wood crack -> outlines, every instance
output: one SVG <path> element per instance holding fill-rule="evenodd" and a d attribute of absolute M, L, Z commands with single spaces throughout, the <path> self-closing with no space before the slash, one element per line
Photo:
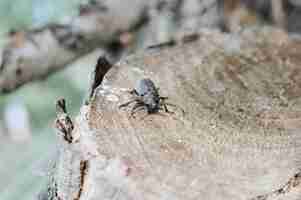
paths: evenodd
<path fill-rule="evenodd" d="M 80 199 L 82 195 L 85 182 L 86 174 L 87 176 L 88 166 L 88 160 L 84 160 L 80 161 L 80 182 L 78 194 L 76 198 L 73 200 L 80 200 Z"/>
<path fill-rule="evenodd" d="M 301 184 L 301 171 L 297 172 L 292 178 L 290 178 L 288 182 L 280 188 L 270 193 L 262 195 L 260 195 L 254 198 L 250 199 L 251 200 L 269 200 L 280 195 L 284 195 L 290 192 L 295 188 Z"/>

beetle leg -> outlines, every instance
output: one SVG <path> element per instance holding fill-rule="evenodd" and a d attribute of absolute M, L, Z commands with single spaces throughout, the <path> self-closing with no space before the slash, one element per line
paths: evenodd
<path fill-rule="evenodd" d="M 185 113 L 184 109 L 174 104 L 170 103 L 168 103 L 164 102 L 165 106 L 170 106 L 180 109 L 183 115 L 185 115 Z"/>
<path fill-rule="evenodd" d="M 162 99 L 163 101 L 168 99 L 168 97 L 159 97 L 161 101 Z"/>
<path fill-rule="evenodd" d="M 119 108 L 125 107 L 129 105 L 134 102 L 138 102 L 141 100 L 137 99 L 133 99 L 135 100 L 131 100 L 123 104 L 119 105 Z"/>
<path fill-rule="evenodd" d="M 145 105 L 142 103 L 137 103 L 132 109 L 131 113 L 131 117 L 134 117 L 134 114 L 139 111 L 143 109 L 145 109 Z"/>
<path fill-rule="evenodd" d="M 138 96 L 139 96 L 136 90 L 134 89 L 130 90 L 129 93 L 133 95 L 134 94 Z"/>
<path fill-rule="evenodd" d="M 164 101 L 163 103 L 164 111 L 168 113 L 170 112 L 167 107 L 166 103 Z"/>
<path fill-rule="evenodd" d="M 163 102 L 160 102 L 160 105 L 163 106 L 165 112 L 170 113 L 175 113 L 170 111 L 169 111 L 167 107 L 167 103 L 164 101 L 169 98 L 168 97 L 160 97 L 160 100 Z M 161 107 L 160 109 L 162 109 Z"/>

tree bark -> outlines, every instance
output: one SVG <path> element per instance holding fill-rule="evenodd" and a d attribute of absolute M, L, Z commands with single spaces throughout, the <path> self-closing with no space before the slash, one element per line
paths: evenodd
<path fill-rule="evenodd" d="M 301 195 L 300 157 L 301 99 L 300 41 L 293 41 L 283 32 L 266 28 L 261 31 L 245 32 L 239 37 L 206 30 L 199 33 L 199 37 L 192 37 L 176 41 L 176 45 L 154 48 L 129 56 L 111 68 L 100 85 L 95 90 L 89 104 L 83 106 L 74 123 L 71 143 L 60 136 L 61 152 L 47 192 L 53 194 L 47 199 L 76 200 L 109 199 L 131 200 L 138 199 L 152 200 L 175 199 L 204 199 L 225 200 L 248 199 L 259 200 L 300 199 Z M 168 97 L 167 104 L 170 113 L 162 110 L 154 114 L 148 114 L 143 110 L 136 112 L 134 116 L 129 115 L 135 103 L 123 108 L 118 107 L 134 97 L 128 91 L 134 88 L 137 81 L 146 77 L 152 79 L 158 88 L 161 96 Z"/>
<path fill-rule="evenodd" d="M 123 12 L 123 10 L 129 9 L 129 5 L 123 3 L 119 0 L 107 1 L 109 2 L 97 1 L 90 1 L 90 3 L 79 7 L 79 14 L 67 22 L 47 25 L 27 31 L 12 31 L 8 36 L 8 42 L 6 46 L 1 49 L 0 84 L 0 92 L 5 93 L 10 92 L 28 82 L 46 77 L 51 73 L 63 68 L 68 64 L 72 62 L 76 59 L 100 47 L 107 48 L 111 48 L 117 51 L 116 47 L 122 46 L 120 38 L 124 33 L 135 31 L 146 21 L 145 11 L 147 4 L 137 0 L 131 1 L 131 5 L 134 9 L 129 12 Z"/>

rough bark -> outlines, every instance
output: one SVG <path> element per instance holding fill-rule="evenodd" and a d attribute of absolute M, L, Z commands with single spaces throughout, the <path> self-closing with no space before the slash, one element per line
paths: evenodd
<path fill-rule="evenodd" d="M 300 41 L 291 41 L 284 32 L 267 29 L 262 31 L 246 32 L 239 37 L 206 30 L 202 31 L 198 37 L 188 37 L 184 40 L 176 41 L 176 45 L 153 48 L 133 55 L 123 59 L 108 72 L 100 86 L 96 88 L 89 104 L 83 106 L 75 121 L 70 143 L 61 137 L 62 148 L 49 189 L 54 196 L 49 199 L 73 200 L 112 199 L 143 199 L 147 200 L 170 199 L 212 199 L 217 200 L 221 199 L 288 200 L 301 198 L 300 162 L 301 96 Z M 173 113 L 168 113 L 160 110 L 159 113 L 149 114 L 142 110 L 131 117 L 130 113 L 135 103 L 121 109 L 119 105 L 129 101 L 132 97 L 128 91 L 134 87 L 137 81 L 145 77 L 151 78 L 159 88 L 160 96 L 168 96 L 168 102 L 177 106 L 167 106 Z M 185 113 L 180 112 L 180 108 L 184 109 Z"/>

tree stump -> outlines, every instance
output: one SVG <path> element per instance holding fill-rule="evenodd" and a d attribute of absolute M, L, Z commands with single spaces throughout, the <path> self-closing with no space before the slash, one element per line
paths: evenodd
<path fill-rule="evenodd" d="M 107 73 L 101 85 L 96 89 L 88 105 L 84 105 L 74 125 L 72 143 L 62 141 L 61 153 L 59 157 L 49 191 L 53 193 L 52 199 L 70 199 L 91 200 L 102 199 L 135 200 L 161 200 L 165 199 L 182 200 L 202 199 L 206 200 L 267 199 L 301 199 L 300 183 L 301 179 L 300 165 L 301 93 L 300 42 L 290 40 L 284 33 L 266 28 L 261 31 L 246 32 L 239 36 L 228 35 L 213 31 L 204 30 L 199 33 L 199 39 L 192 41 L 187 39 L 179 40 L 175 46 L 152 48 L 124 58 Z M 135 103 L 123 108 L 118 107 L 131 99 L 132 95 L 128 91 L 134 88 L 137 81 L 143 78 L 151 78 L 159 89 L 160 95 L 168 97 L 167 102 L 176 105 L 167 107 L 171 112 L 161 110 L 157 113 L 149 114 L 143 110 L 137 112 L 132 117 L 130 113 Z"/>

